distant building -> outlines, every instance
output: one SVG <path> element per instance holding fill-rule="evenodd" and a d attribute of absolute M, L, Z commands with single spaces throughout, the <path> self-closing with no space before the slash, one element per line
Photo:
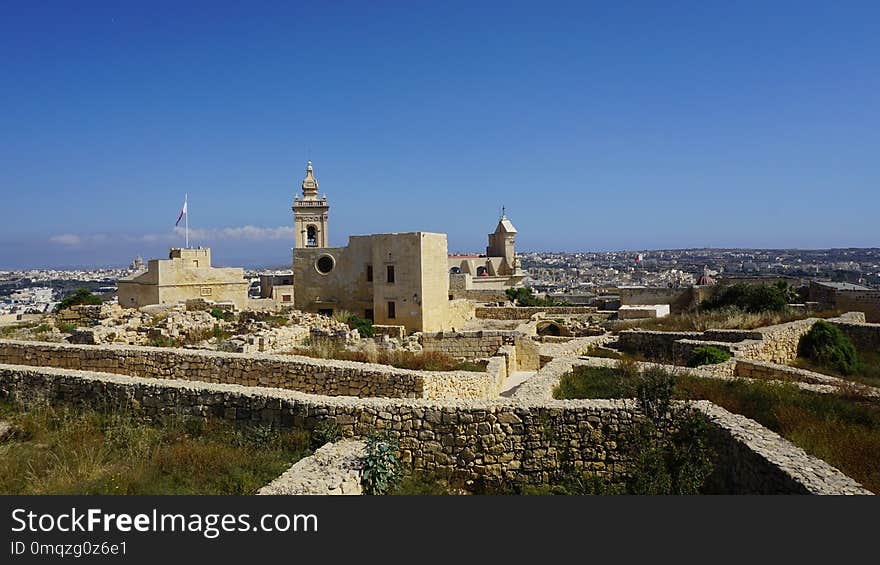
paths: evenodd
<path fill-rule="evenodd" d="M 448 257 L 450 288 L 454 295 L 477 300 L 483 298 L 491 300 L 504 298 L 504 291 L 508 288 L 520 286 L 528 274 L 522 270 L 520 262 L 515 253 L 515 238 L 517 230 L 503 212 L 501 217 L 493 233 L 488 234 L 488 244 L 485 255 L 452 255 Z"/>
<path fill-rule="evenodd" d="M 716 282 L 710 275 L 708 267 L 704 267 L 703 272 L 699 278 L 697 279 L 696 284 L 700 286 L 714 285 Z"/>
<path fill-rule="evenodd" d="M 292 273 L 284 274 L 265 274 L 259 276 L 259 298 L 264 299 L 272 299 L 278 306 L 293 305 L 293 300 L 294 290 Z"/>
<path fill-rule="evenodd" d="M 216 268 L 211 266 L 210 248 L 185 249 L 171 248 L 168 259 L 151 259 L 148 263 L 146 272 L 118 280 L 118 303 L 124 307 L 138 307 L 157 304 L 174 304 L 191 299 L 201 298 L 212 302 L 232 302 L 236 308 L 242 309 L 247 306 L 247 295 L 248 283 L 241 268 Z"/>
<path fill-rule="evenodd" d="M 876 323 L 880 322 L 880 290 L 870 288 L 856 284 L 840 282 L 811 281 L 809 287 L 809 301 L 818 303 L 820 309 L 847 311 L 857 311 L 864 312 L 867 322 Z"/>

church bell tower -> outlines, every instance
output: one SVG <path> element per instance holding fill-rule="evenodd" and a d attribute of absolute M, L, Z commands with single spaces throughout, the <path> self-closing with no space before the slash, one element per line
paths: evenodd
<path fill-rule="evenodd" d="M 298 249 L 307 248 L 323 248 L 328 246 L 328 218 L 329 208 L 326 195 L 319 199 L 318 194 L 318 183 L 313 174 L 312 162 L 308 161 L 306 176 L 301 183 L 302 197 L 295 196 L 292 209 L 294 217 L 294 247 Z"/>

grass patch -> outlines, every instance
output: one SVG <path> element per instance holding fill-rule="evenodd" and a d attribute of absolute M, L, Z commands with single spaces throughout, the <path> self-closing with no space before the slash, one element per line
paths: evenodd
<path fill-rule="evenodd" d="M 649 318 L 636 320 L 614 321 L 609 324 L 609 329 L 615 333 L 622 330 L 639 328 L 644 330 L 663 331 L 705 331 L 711 329 L 731 329 L 748 330 L 805 319 L 810 317 L 819 318 L 826 318 L 840 316 L 840 311 L 805 312 L 789 309 L 781 311 L 767 311 L 756 313 L 747 312 L 734 307 L 729 307 L 716 310 L 677 314 L 659 318 Z"/>
<path fill-rule="evenodd" d="M 688 361 L 688 367 L 694 367 L 723 363 L 729 360 L 732 356 L 730 352 L 715 346 L 702 346 L 694 348 Z"/>
<path fill-rule="evenodd" d="M 680 373 L 676 376 L 675 395 L 678 399 L 708 400 L 732 412 L 741 414 L 758 422 L 781 435 L 806 451 L 836 467 L 875 493 L 880 493 L 880 469 L 876 455 L 880 450 L 880 405 L 877 401 L 810 392 L 786 383 L 764 383 L 741 380 L 715 380 Z M 613 368 L 579 367 L 563 377 L 554 392 L 554 398 L 634 398 L 635 379 Z"/>
<path fill-rule="evenodd" d="M 308 453 L 308 434 L 300 431 L 281 431 L 264 427 L 240 429 L 224 421 L 193 419 L 170 419 L 159 424 L 147 424 L 128 414 L 46 407 L 23 409 L 6 402 L 0 402 L 0 419 L 12 422 L 18 430 L 13 439 L 0 445 L 0 494 L 251 494 L 278 476 L 293 463 Z"/>
<path fill-rule="evenodd" d="M 860 363 L 854 372 L 846 374 L 829 367 L 801 357 L 796 358 L 791 364 L 795 367 L 832 376 L 870 386 L 880 387 L 880 352 L 874 352 L 858 351 Z"/>

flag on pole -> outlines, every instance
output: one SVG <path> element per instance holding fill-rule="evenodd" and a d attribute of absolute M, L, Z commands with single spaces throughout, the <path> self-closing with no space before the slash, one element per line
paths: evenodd
<path fill-rule="evenodd" d="M 174 226 L 178 226 L 183 216 L 187 214 L 187 202 L 186 198 L 182 208 L 182 209 L 177 220 Z"/>

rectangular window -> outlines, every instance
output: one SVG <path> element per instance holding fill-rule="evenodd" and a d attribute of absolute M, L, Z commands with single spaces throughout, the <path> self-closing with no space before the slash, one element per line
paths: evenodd
<path fill-rule="evenodd" d="M 193 260 L 193 267 L 198 268 L 199 266 L 199 261 L 197 260 Z"/>
<path fill-rule="evenodd" d="M 373 281 L 373 269 L 372 265 L 367 265 L 366 270 L 366 279 L 369 283 Z"/>
<path fill-rule="evenodd" d="M 212 288 L 210 287 L 201 287 L 200 290 L 200 295 L 203 296 L 211 296 L 212 294 Z"/>
<path fill-rule="evenodd" d="M 387 268 L 387 283 L 394 283 L 395 281 L 395 267 L 392 265 L 388 265 Z"/>
<path fill-rule="evenodd" d="M 282 302 L 290 302 L 291 300 L 291 295 L 284 294 L 286 295 L 282 295 Z"/>
<path fill-rule="evenodd" d="M 372 321 L 374 321 L 374 310 L 372 309 L 366 309 L 365 312 L 365 319 Z"/>
<path fill-rule="evenodd" d="M 396 317 L 396 306 L 395 302 L 391 301 L 390 300 L 387 304 L 388 312 L 387 318 L 390 319 L 395 319 Z"/>

